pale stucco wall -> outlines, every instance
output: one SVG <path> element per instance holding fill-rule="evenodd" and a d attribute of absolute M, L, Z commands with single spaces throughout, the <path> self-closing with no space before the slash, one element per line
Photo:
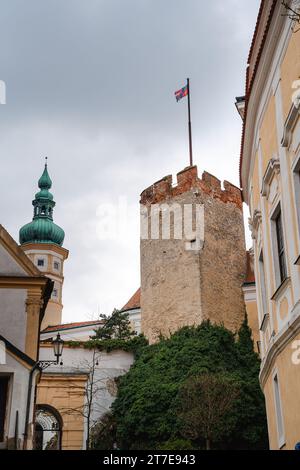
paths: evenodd
<path fill-rule="evenodd" d="M 16 423 L 18 423 L 18 448 L 22 450 L 23 444 L 23 437 L 25 429 L 25 424 L 27 401 L 29 376 L 30 370 L 29 366 L 26 367 L 23 363 L 16 359 L 13 355 L 6 351 L 6 364 L 0 364 L 0 373 L 6 375 L 10 376 L 5 422 L 4 442 L 0 443 L 0 448 L 14 448 L 15 443 L 14 441 L 15 437 Z M 33 413 L 33 408 L 35 381 L 34 379 L 33 382 L 31 392 L 31 402 L 29 416 L 29 423 L 28 448 L 31 448 Z"/>
<path fill-rule="evenodd" d="M 0 288 L 0 333 L 9 341 L 22 351 L 25 351 L 27 316 L 25 303 L 27 296 L 27 289 L 6 289 Z"/>
<path fill-rule="evenodd" d="M 21 276 L 26 275 L 26 272 L 8 252 L 0 243 L 0 275 Z"/>
<path fill-rule="evenodd" d="M 92 363 L 92 351 L 82 348 L 73 348 L 65 347 L 62 355 L 63 365 L 50 367 L 43 375 L 38 387 L 37 404 L 48 404 L 57 409 L 60 413 L 64 422 L 63 435 L 63 449 L 81 449 L 85 447 L 86 433 L 86 423 L 79 412 L 71 413 L 67 410 L 71 408 L 78 408 L 82 409 L 84 401 L 83 390 L 85 382 L 84 374 L 88 373 L 89 367 Z M 133 362 L 133 354 L 119 350 L 108 353 L 102 352 L 97 353 L 98 364 L 95 368 L 95 376 L 94 380 L 97 385 L 98 391 L 93 402 L 93 409 L 91 418 L 91 422 L 95 423 L 100 417 L 108 411 L 116 395 L 116 390 L 113 379 L 122 375 L 128 371 Z M 51 347 L 42 347 L 40 349 L 40 359 L 53 359 L 53 351 Z M 82 374 L 82 379 L 77 378 L 75 374 Z"/>

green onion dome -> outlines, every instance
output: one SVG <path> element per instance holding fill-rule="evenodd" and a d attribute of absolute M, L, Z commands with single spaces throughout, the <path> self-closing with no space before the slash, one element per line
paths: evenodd
<path fill-rule="evenodd" d="M 25 225 L 20 229 L 19 236 L 20 244 L 22 245 L 28 243 L 51 243 L 62 246 L 65 234 L 62 228 L 61 228 L 53 222 L 53 209 L 55 205 L 52 194 L 48 191 L 53 185 L 48 173 L 47 164 L 46 162 L 43 173 L 38 182 L 38 184 L 40 191 L 36 193 L 35 198 L 32 202 L 34 209 L 33 221 Z"/>

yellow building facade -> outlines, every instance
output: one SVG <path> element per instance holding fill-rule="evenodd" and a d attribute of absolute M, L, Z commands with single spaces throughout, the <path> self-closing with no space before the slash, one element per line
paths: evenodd
<path fill-rule="evenodd" d="M 270 449 L 294 449 L 296 443 L 300 441 L 300 409 L 299 405 L 300 387 L 300 203 L 300 121 L 299 117 L 300 77 L 300 34 L 280 1 L 262 1 L 248 60 L 246 91 L 245 99 L 238 102 L 243 120 L 243 132 L 240 171 L 241 184 L 244 199 L 250 210 L 250 227 L 252 231 L 260 340 L 261 367 L 260 380 L 266 400 Z M 287 2 L 295 8 L 300 7 L 300 2 Z"/>

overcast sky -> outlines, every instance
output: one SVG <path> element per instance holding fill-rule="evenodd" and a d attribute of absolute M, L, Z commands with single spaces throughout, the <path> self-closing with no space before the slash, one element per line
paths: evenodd
<path fill-rule="evenodd" d="M 65 264 L 64 307 L 63 322 L 94 319 L 99 312 L 110 313 L 114 307 L 122 307 L 140 284 L 139 265 L 139 196 L 142 190 L 167 174 L 175 174 L 188 165 L 188 147 L 186 98 L 177 103 L 173 92 L 184 85 L 186 77 L 190 76 L 194 156 L 200 174 L 204 169 L 237 185 L 241 127 L 241 121 L 234 106 L 235 97 L 244 94 L 246 60 L 259 6 L 259 0 L 8 0 L 1 2 L 0 27 L 0 79 L 5 81 L 7 89 L 7 105 L 0 105 L 1 178 L 0 221 L 17 241 L 20 226 L 32 220 L 32 200 L 37 189 L 37 181 L 43 170 L 44 157 L 48 156 L 49 172 L 53 182 L 52 190 L 56 204 L 54 219 L 66 232 L 64 246 L 71 251 Z M 126 224 L 118 217 L 118 234 L 107 241 L 101 233 L 103 208 L 112 203 L 117 215 L 129 213 Z"/>

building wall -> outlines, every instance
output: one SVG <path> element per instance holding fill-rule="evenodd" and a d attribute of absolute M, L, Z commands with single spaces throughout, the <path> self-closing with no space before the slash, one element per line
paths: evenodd
<path fill-rule="evenodd" d="M 256 75 L 248 96 L 246 120 L 244 124 L 244 136 L 241 174 L 245 200 L 250 208 L 255 265 L 262 363 L 260 376 L 262 386 L 266 399 L 270 445 L 272 449 L 292 449 L 300 439 L 299 431 L 300 411 L 296 397 L 300 397 L 300 366 L 293 363 L 291 345 L 299 338 L 300 328 L 300 267 L 297 260 L 300 253 L 299 235 L 300 151 L 300 132 L 299 111 L 295 107 L 292 100 L 294 82 L 298 80 L 300 75 L 300 35 L 292 32 L 290 20 L 284 17 L 281 2 L 277 2 L 261 53 L 261 59 L 256 68 Z M 280 208 L 282 217 L 284 256 L 287 274 L 283 278 L 280 274 L 278 247 L 278 237 L 275 221 Z M 284 426 L 284 438 L 280 439 L 278 435 L 278 419 L 276 411 L 274 389 L 274 374 L 277 374 Z M 284 337 L 288 337 L 289 341 L 282 342 Z"/>
<path fill-rule="evenodd" d="M 25 307 L 27 296 L 27 289 L 22 289 L 0 288 L 0 301 L 1 305 L 0 326 L 0 330 L 3 335 L 5 334 L 6 339 L 8 340 L 25 353 L 26 339 L 27 313 Z"/>
<path fill-rule="evenodd" d="M 241 287 L 245 277 L 246 261 L 242 204 L 240 190 L 229 183 L 224 181 L 224 189 L 221 188 L 221 182 L 213 176 L 205 172 L 200 180 L 196 167 L 189 167 L 177 175 L 177 186 L 172 186 L 172 176 L 166 177 L 143 192 L 141 198 L 143 217 L 148 218 L 148 239 L 141 239 L 141 305 L 142 331 L 152 343 L 157 340 L 160 334 L 167 335 L 185 325 L 197 325 L 207 319 L 225 326 L 233 331 L 237 330 L 244 318 L 245 310 L 243 295 Z M 177 205 L 182 211 L 184 223 L 188 218 L 184 214 L 184 205 L 202 206 L 204 217 L 200 222 L 201 241 L 198 250 L 191 249 L 195 235 L 191 234 L 181 239 L 176 239 L 174 235 L 174 219 L 171 215 L 171 239 L 163 239 L 162 230 L 163 215 L 160 220 L 160 231 L 158 239 L 154 239 L 150 232 L 153 219 L 151 211 L 155 204 Z M 146 206 L 148 213 L 143 212 Z M 193 222 L 195 228 L 195 212 Z"/>
<path fill-rule="evenodd" d="M 43 277 L 4 228 L 0 224 L 0 333 L 3 338 L 1 342 L 1 348 L 6 345 L 4 359 L 1 354 L 0 375 L 9 377 L 9 385 L 6 402 L 5 426 L 4 431 L 4 441 L 0 444 L 0 448 L 12 448 L 16 445 L 19 449 L 23 447 L 30 371 L 37 359 L 38 349 L 39 330 L 41 311 L 45 298 L 45 289 L 50 286 L 47 278 Z M 30 392 L 30 402 L 28 426 L 26 430 L 28 437 L 26 443 L 28 449 L 32 447 L 32 428 L 35 391 L 36 372 L 32 373 L 32 386 Z M 16 437 L 16 427 L 18 432 Z"/>
<path fill-rule="evenodd" d="M 275 450 L 279 448 L 286 449 L 294 449 L 295 444 L 300 441 L 300 420 L 299 405 L 300 375 L 299 371 L 300 367 L 300 332 L 285 346 L 283 351 L 278 354 L 275 361 L 270 364 L 270 370 L 263 385 L 266 399 L 268 422 L 270 438 L 270 449 Z M 278 374 L 278 378 L 283 420 L 283 438 L 280 442 L 280 437 L 278 431 L 277 415 L 279 410 L 276 409 L 274 393 L 274 374 Z M 298 348 L 295 347 L 298 340 Z"/>
<path fill-rule="evenodd" d="M 255 351 L 259 353 L 260 351 L 260 335 L 258 323 L 258 313 L 256 293 L 256 288 L 255 283 L 243 286 L 243 290 L 244 294 L 246 311 L 248 320 L 248 324 L 251 329 L 252 333 L 252 337 Z"/>
<path fill-rule="evenodd" d="M 55 408 L 63 418 L 62 450 L 73 449 L 84 449 L 87 431 L 86 422 L 81 413 L 85 402 L 84 389 L 86 385 L 87 375 L 93 362 L 93 351 L 80 347 L 72 348 L 65 345 L 63 352 L 63 365 L 49 367 L 44 373 L 38 386 L 37 405 L 49 405 Z M 132 354 L 124 351 L 114 351 L 109 353 L 103 352 L 97 353 L 98 365 L 95 366 L 95 376 L 94 380 L 96 392 L 91 417 L 91 423 L 95 423 L 104 414 L 108 411 L 116 395 L 116 387 L 114 379 L 127 372 L 134 361 Z M 40 359 L 52 359 L 53 352 L 51 345 L 42 345 L 40 349 Z M 70 412 L 71 409 L 76 411 Z"/>
<path fill-rule="evenodd" d="M 13 276 L 22 276 L 26 275 L 26 271 L 16 260 L 7 250 L 6 247 L 0 244 L 0 275 Z"/>
<path fill-rule="evenodd" d="M 13 449 L 17 446 L 17 449 L 23 449 L 23 438 L 25 427 L 25 420 L 27 403 L 28 385 L 30 371 L 30 367 L 12 354 L 7 351 L 6 354 L 6 363 L 0 365 L 0 372 L 2 375 L 9 376 L 8 400 L 7 400 L 3 442 L 0 442 L 0 449 L 8 448 Z M 33 408 L 35 381 L 33 381 L 31 393 L 31 403 L 29 417 L 29 425 L 28 429 L 29 433 L 29 448 L 31 447 L 33 412 Z M 16 434 L 16 427 L 18 428 L 18 432 Z"/>
<path fill-rule="evenodd" d="M 47 373 L 43 375 L 37 390 L 37 405 L 50 405 L 58 411 L 62 417 L 63 424 L 62 441 L 62 450 L 79 450 L 84 448 L 84 417 L 79 413 L 72 412 L 67 410 L 79 409 L 83 407 L 84 399 L 84 389 L 86 385 L 86 375 L 68 373 L 64 375 Z"/>

